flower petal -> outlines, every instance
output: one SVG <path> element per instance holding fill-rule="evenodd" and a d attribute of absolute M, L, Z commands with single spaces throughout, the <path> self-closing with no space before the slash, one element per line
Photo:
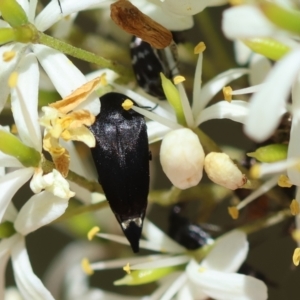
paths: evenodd
<path fill-rule="evenodd" d="M 248 110 L 249 105 L 247 102 L 239 100 L 234 100 L 230 102 L 230 103 L 226 101 L 221 101 L 204 109 L 198 116 L 197 120 L 196 121 L 197 126 L 198 126 L 204 122 L 209 120 L 216 119 L 230 119 L 236 122 L 243 123 L 244 123 L 249 112 L 249 108 Z"/>
<path fill-rule="evenodd" d="M 0 78 L 0 91 L 1 89 L 0 98 L 0 112 L 1 112 L 8 98 L 8 96 L 10 92 L 10 88 L 8 85 L 8 80 L 10 75 L 13 71 L 18 63 L 25 48 L 21 47 L 20 44 L 12 44 L 10 45 L 5 45 L 0 47 L 0 71 L 1 69 Z M 16 54 L 14 57 L 8 61 L 4 60 L 3 59 L 5 53 L 11 52 L 12 51 Z"/>
<path fill-rule="evenodd" d="M 197 116 L 201 111 L 216 94 L 225 86 L 230 82 L 244 75 L 249 73 L 249 69 L 244 68 L 240 68 L 238 69 L 232 69 L 224 72 L 215 77 L 204 85 L 201 90 L 199 99 L 193 99 L 193 111 L 195 116 Z"/>
<path fill-rule="evenodd" d="M 81 1 L 66 0 L 62 1 L 61 0 L 62 13 L 59 6 L 58 1 L 51 1 L 42 11 L 36 18 L 34 23 L 38 30 L 42 32 L 46 30 L 59 20 L 73 13 L 88 9 L 90 6 L 106 0 L 89 0 Z"/>
<path fill-rule="evenodd" d="M 269 21 L 257 7 L 249 5 L 241 5 L 230 8 L 224 11 L 223 15 L 222 26 L 223 31 L 226 37 L 230 39 L 236 39 L 240 38 L 243 39 L 247 38 L 268 37 L 273 35 L 277 30 L 275 26 Z"/>
<path fill-rule="evenodd" d="M 160 246 L 165 252 L 174 253 L 181 253 L 185 252 L 186 249 L 174 241 L 169 237 L 162 231 L 160 229 L 147 219 L 144 219 L 143 230 L 143 234 L 151 243 L 160 245 Z"/>
<path fill-rule="evenodd" d="M 62 97 L 63 98 L 68 95 L 80 86 L 86 83 L 85 77 L 80 71 L 67 57 L 67 56 L 58 51 L 43 45 L 36 44 L 31 46 L 40 63 L 53 83 L 55 87 Z M 51 1 L 49 5 L 53 4 L 57 5 L 56 1 Z"/>
<path fill-rule="evenodd" d="M 4 154 L 3 152 L 0 152 L 0 166 L 3 167 L 15 167 L 22 168 L 23 166 L 19 160 L 12 156 Z"/>
<path fill-rule="evenodd" d="M 23 235 L 26 235 L 31 232 L 36 230 L 41 227 L 50 223 L 55 220 L 62 215 L 65 211 L 68 205 L 68 200 L 60 198 L 55 196 L 51 193 L 46 192 L 42 192 L 33 196 L 24 204 L 19 213 L 15 221 L 14 226 L 17 231 Z"/>
<path fill-rule="evenodd" d="M 252 58 L 251 56 L 250 67 L 249 82 L 251 86 L 254 86 L 263 83 L 264 80 L 267 75 L 270 71 L 272 66 L 270 60 L 263 56 L 259 54 L 253 54 Z"/>
<path fill-rule="evenodd" d="M 300 48 L 297 48 L 286 55 L 283 59 L 278 62 L 269 74 L 262 89 L 253 95 L 250 100 L 249 109 L 249 114 L 246 120 L 245 129 L 246 134 L 247 134 L 257 142 L 261 142 L 271 136 L 280 122 L 282 114 L 285 112 L 285 102 L 286 102 L 291 89 L 291 87 L 300 68 Z M 285 73 L 285 77 L 281 75 Z M 264 119 L 264 123 L 260 121 Z"/>
<path fill-rule="evenodd" d="M 173 297 L 183 286 L 186 282 L 187 281 L 187 277 L 185 273 L 182 273 L 171 283 L 168 289 L 163 295 L 160 299 L 161 300 L 169 300 L 173 299 Z"/>
<path fill-rule="evenodd" d="M 157 1 L 159 5 L 155 4 L 151 1 L 131 0 L 132 3 L 137 7 L 145 14 L 163 26 L 170 30 L 178 31 L 183 30 L 190 29 L 193 25 L 193 17 L 182 14 L 181 15 L 173 13 L 170 9 L 171 5 L 167 5 L 164 9 L 164 4 Z"/>
<path fill-rule="evenodd" d="M 267 288 L 265 284 L 261 281 L 257 279 L 252 277 L 234 273 L 228 273 L 210 270 L 205 270 L 199 269 L 198 264 L 193 260 L 188 266 L 186 271 L 189 279 L 198 289 L 206 294 L 210 297 L 217 300 L 263 300 L 267 299 Z"/>
<path fill-rule="evenodd" d="M 166 0 L 162 2 L 162 7 L 166 10 L 178 15 L 182 15 L 191 16 L 196 14 L 200 12 L 205 9 L 209 5 L 210 1 L 208 0 L 200 0 L 202 1 L 196 0 L 188 0 L 184 1 L 180 0 Z"/>
<path fill-rule="evenodd" d="M 14 119 L 18 129 L 18 133 L 25 144 L 36 149 L 37 151 L 41 152 L 42 148 L 40 127 L 38 121 L 38 96 L 39 74 L 38 64 L 34 54 L 30 53 L 22 57 L 22 59 L 15 70 L 18 72 L 18 79 L 16 87 L 12 88 L 11 97 L 11 102 Z"/>
<path fill-rule="evenodd" d="M 33 174 L 33 168 L 22 168 L 24 169 L 17 170 L 6 175 L 1 178 L 0 179 L 0 188 L 1 192 L 0 197 L 0 221 L 2 221 L 3 216 L 12 198 L 18 190 Z"/>
<path fill-rule="evenodd" d="M 31 188 L 34 193 L 38 193 L 42 191 L 41 190 L 45 189 L 47 191 L 60 198 L 67 199 L 67 200 L 75 195 L 75 193 L 71 191 L 70 190 L 68 181 L 55 169 L 53 169 L 52 172 L 48 173 L 45 175 L 43 175 L 43 171 L 41 170 L 36 171 L 30 183 Z"/>
<path fill-rule="evenodd" d="M 16 236 L 12 236 L 12 237 L 6 239 L 2 239 L 0 242 L 0 299 L 4 299 L 5 283 L 6 276 L 5 275 L 6 271 L 5 273 L 7 263 L 10 256 L 10 251 L 12 247 L 16 241 Z"/>
<path fill-rule="evenodd" d="M 300 79 L 299 74 L 292 91 L 292 105 L 293 115 L 290 135 L 290 139 L 288 149 L 288 160 L 293 159 L 299 159 L 300 155 L 300 150 L 298 140 L 299 142 L 300 128 Z M 300 184 L 300 174 L 299 167 L 291 167 L 287 169 L 287 173 L 290 180 L 292 184 L 299 186 Z"/>
<path fill-rule="evenodd" d="M 18 212 L 13 203 L 11 202 L 10 202 L 6 211 L 5 212 L 3 219 L 3 221 L 8 221 L 13 223 L 15 220 L 18 214 Z"/>
<path fill-rule="evenodd" d="M 131 267 L 132 270 L 139 270 L 152 269 L 163 268 L 167 267 L 178 266 L 187 263 L 190 259 L 190 257 L 186 255 L 177 255 L 179 256 L 165 257 L 161 259 L 158 259 L 154 261 L 146 262 L 139 263 L 132 266 Z"/>
<path fill-rule="evenodd" d="M 16 283 L 19 290 L 25 300 L 55 300 L 50 293 L 45 287 L 41 281 L 33 272 L 29 259 L 27 251 L 25 247 L 25 241 L 22 236 L 18 235 L 19 238 L 17 242 L 14 246 L 12 250 L 12 262 L 14 273 Z"/>
<path fill-rule="evenodd" d="M 217 239 L 214 247 L 205 258 L 200 265 L 201 267 L 218 271 L 229 272 L 236 272 L 245 260 L 248 252 L 249 248 L 245 233 L 241 231 L 235 230 Z"/>
<path fill-rule="evenodd" d="M 162 139 L 166 134 L 172 130 L 172 129 L 166 126 L 154 121 L 150 121 L 146 123 L 147 125 L 147 131 L 149 144 L 155 143 L 156 142 Z"/>
<path fill-rule="evenodd" d="M 126 265 L 127 264 L 129 264 L 131 270 L 135 270 L 135 264 L 139 264 L 155 262 L 158 260 L 163 260 L 170 257 L 169 255 L 146 255 L 148 256 L 133 257 L 117 259 L 102 261 L 94 263 L 91 264 L 92 269 L 95 270 L 105 270 L 109 269 L 120 268 Z"/>

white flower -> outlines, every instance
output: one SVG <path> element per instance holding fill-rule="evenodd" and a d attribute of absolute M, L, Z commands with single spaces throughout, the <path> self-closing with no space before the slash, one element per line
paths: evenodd
<path fill-rule="evenodd" d="M 32 176 L 31 185 L 34 192 L 40 192 L 42 188 L 51 191 L 53 195 L 61 197 L 68 200 L 69 198 L 74 196 L 74 193 L 69 190 L 69 184 L 58 172 L 54 170 L 54 173 L 49 173 L 45 179 L 42 175 L 42 171 L 40 168 L 24 167 L 15 157 L 5 154 L 0 151 L 0 167 L 11 168 L 19 168 L 0 177 L 0 187 L 1 191 L 0 200 L 0 223 L 11 200 L 20 187 L 28 181 Z M 31 141 L 35 139 L 35 134 L 30 135 L 31 130 L 30 126 L 27 127 L 28 123 L 24 123 L 23 129 L 23 133 L 27 136 L 32 138 L 32 140 L 27 139 L 27 144 L 36 144 Z M 41 153 L 41 138 L 40 136 L 36 143 L 40 145 L 37 150 Z M 0 130 L 5 130 L 4 128 L 0 126 Z M 22 113 L 18 118 L 23 118 Z M 48 178 L 53 175 L 52 179 Z"/>
<path fill-rule="evenodd" d="M 84 75 L 71 63 L 67 57 L 58 51 L 43 45 L 34 44 L 11 43 L 0 47 L 0 57 L 1 55 L 0 66 L 1 71 L 0 78 L 1 89 L 0 102 L 0 111 L 1 111 L 7 99 L 11 89 L 8 85 L 8 80 L 12 72 L 16 71 L 19 75 L 17 79 L 17 87 L 18 93 L 12 91 L 12 102 L 21 94 L 29 112 L 31 108 L 27 101 L 34 107 L 37 100 L 39 78 L 38 61 L 42 66 L 53 83 L 55 87 L 62 97 L 69 95 L 72 91 L 87 82 Z M 57 1 L 51 1 L 47 7 L 35 18 L 35 13 L 37 1 L 32 0 L 28 2 L 19 1 L 25 12 L 29 21 L 35 25 L 38 30 L 43 31 L 47 29 L 62 17 Z M 72 1 L 68 0 L 63 2 L 67 7 L 71 7 L 72 13 L 90 6 L 97 1 L 88 0 L 78 5 Z M 96 101 L 94 105 L 87 107 L 96 115 L 99 111 L 99 105 Z M 10 26 L 2 21 L 1 27 Z M 10 59 L 3 60 L 10 53 Z"/>
<path fill-rule="evenodd" d="M 19 213 L 18 214 L 12 203 L 9 204 L 4 216 L 4 220 L 13 223 L 16 233 L 9 237 L 1 240 L 0 245 L 0 298 L 3 300 L 5 288 L 5 272 L 7 261 L 11 256 L 12 265 L 16 284 L 20 293 L 25 300 L 38 300 L 42 299 L 49 300 L 54 300 L 53 296 L 50 293 L 45 287 L 41 281 L 34 273 L 31 266 L 25 244 L 25 236 L 41 227 L 50 223 L 64 213 L 68 205 L 68 200 L 60 198 L 48 192 L 43 192 L 33 196 L 24 204 Z"/>
<path fill-rule="evenodd" d="M 98 288 L 90 287 L 88 275 L 83 272 L 81 266 L 80 261 L 82 258 L 83 253 L 91 259 L 95 260 L 106 257 L 108 253 L 105 251 L 104 247 L 96 243 L 91 244 L 83 241 L 77 241 L 70 244 L 62 250 L 52 263 L 51 266 L 47 272 L 45 278 L 45 284 L 51 291 L 56 299 L 59 299 L 62 294 L 64 295 L 64 299 L 69 300 L 113 300 L 121 300 L 123 299 L 128 300 L 132 299 L 134 300 L 143 299 L 140 297 L 135 297 L 120 295 L 102 290 Z"/>
<path fill-rule="evenodd" d="M 227 299 L 234 300 L 260 300 L 267 299 L 267 286 L 261 281 L 252 277 L 235 273 L 240 267 L 246 258 L 249 248 L 246 236 L 243 232 L 237 231 L 233 231 L 217 239 L 212 249 L 204 259 L 198 264 L 195 259 L 190 257 L 186 254 L 186 250 L 171 239 L 149 221 L 145 220 L 143 233 L 148 239 L 140 241 L 140 247 L 150 250 L 161 251 L 163 254 L 152 255 L 144 257 L 122 259 L 89 264 L 93 270 L 116 268 L 128 263 L 131 271 L 136 270 L 150 270 L 186 264 L 186 269 L 182 272 L 176 272 L 163 279 L 160 287 L 147 299 L 162 299 L 166 300 L 171 299 L 177 295 L 177 299 L 206 299 L 209 297 L 219 300 Z M 125 238 L 107 234 L 98 234 L 97 236 L 125 244 L 128 244 Z M 132 280 L 129 274 L 115 284 L 130 284 Z"/>
<path fill-rule="evenodd" d="M 207 83 L 201 88 L 202 65 L 204 45 L 205 44 L 201 43 L 195 47 L 195 53 L 199 54 L 198 60 L 195 73 L 193 92 L 192 106 L 190 105 L 182 81 L 176 84 L 178 98 L 181 103 L 185 121 L 188 128 L 195 129 L 204 122 L 213 119 L 220 119 L 227 118 L 237 122 L 244 123 L 248 112 L 248 104 L 246 101 L 236 100 L 231 101 L 230 103 L 224 100 L 205 108 L 211 99 L 226 85 L 230 82 L 244 75 L 249 73 L 249 69 L 243 68 L 229 70 L 217 76 Z M 112 83 L 116 90 L 126 95 L 134 100 L 142 107 L 153 107 L 153 102 L 159 105 L 152 111 L 147 111 L 138 107 L 133 107 L 133 109 L 150 119 L 156 122 L 147 122 L 149 143 L 152 143 L 163 138 L 170 131 L 184 128 L 183 124 L 178 124 L 174 111 L 170 104 L 147 100 L 142 96 L 130 90 Z M 198 173 L 198 180 L 201 179 L 203 164 L 196 163 L 194 167 L 198 166 L 198 171 L 193 173 Z M 170 176 L 171 173 L 178 177 L 181 171 L 178 169 L 176 173 L 172 171 L 166 174 L 174 185 L 174 183 Z M 190 174 L 183 172 L 186 176 L 185 180 L 181 177 L 180 181 L 190 181 Z M 194 151 L 197 152 L 199 148 L 199 144 L 197 144 L 197 150 L 195 147 Z M 200 181 L 193 180 L 194 185 Z M 170 143 L 167 148 L 173 148 Z M 175 186 L 182 188 L 176 182 Z M 185 166 L 181 163 L 182 171 Z M 185 144 L 180 147 L 189 147 Z"/>

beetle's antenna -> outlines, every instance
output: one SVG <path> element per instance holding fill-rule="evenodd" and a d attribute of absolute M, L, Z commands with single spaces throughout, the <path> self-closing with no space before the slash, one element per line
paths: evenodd
<path fill-rule="evenodd" d="M 61 13 L 63 13 L 61 4 L 60 0 L 56 0 L 58 1 L 58 4 L 60 8 Z"/>

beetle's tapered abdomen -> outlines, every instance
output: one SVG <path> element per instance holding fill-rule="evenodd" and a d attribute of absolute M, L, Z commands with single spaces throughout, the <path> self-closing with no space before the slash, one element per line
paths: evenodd
<path fill-rule="evenodd" d="M 108 93 L 100 98 L 101 104 L 101 111 L 97 117 L 95 122 L 90 128 L 96 139 L 96 147 L 91 149 L 92 154 L 99 177 L 99 181 L 102 186 L 107 199 L 125 235 L 129 241 L 134 252 L 139 252 L 139 240 L 141 235 L 143 222 L 147 205 L 147 200 L 149 189 L 149 151 L 146 124 L 143 116 L 132 110 L 127 111 L 123 109 L 122 104 L 128 97 L 118 93 Z"/>

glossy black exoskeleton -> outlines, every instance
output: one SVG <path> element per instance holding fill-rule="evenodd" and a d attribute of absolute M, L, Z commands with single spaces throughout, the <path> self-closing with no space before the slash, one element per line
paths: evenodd
<path fill-rule="evenodd" d="M 146 42 L 141 39 L 137 37 L 133 36 L 131 41 L 130 48 L 132 62 L 132 66 L 139 86 L 144 89 L 145 92 L 161 100 L 166 100 L 165 95 L 162 87 L 160 75 L 161 72 L 168 78 L 170 79 L 178 74 L 177 63 L 177 50 L 176 45 L 177 44 L 173 43 L 168 47 L 164 49 L 156 49 Z"/>
<path fill-rule="evenodd" d="M 143 222 L 147 205 L 147 198 L 149 190 L 149 152 L 148 139 L 145 120 L 143 116 L 133 110 L 124 110 L 122 104 L 128 97 L 121 94 L 112 92 L 100 97 L 101 106 L 101 110 L 94 123 L 90 128 L 96 139 L 96 147 L 91 149 L 93 158 L 99 177 L 99 181 L 108 200 L 111 208 L 115 215 L 134 252 L 139 252 L 139 240 L 141 235 Z"/>
<path fill-rule="evenodd" d="M 181 245 L 190 250 L 195 250 L 203 246 L 212 242 L 212 238 L 199 224 L 193 223 L 187 218 L 181 215 L 181 206 L 177 205 L 173 207 L 173 208 L 169 218 L 169 236 L 171 237 Z"/>

